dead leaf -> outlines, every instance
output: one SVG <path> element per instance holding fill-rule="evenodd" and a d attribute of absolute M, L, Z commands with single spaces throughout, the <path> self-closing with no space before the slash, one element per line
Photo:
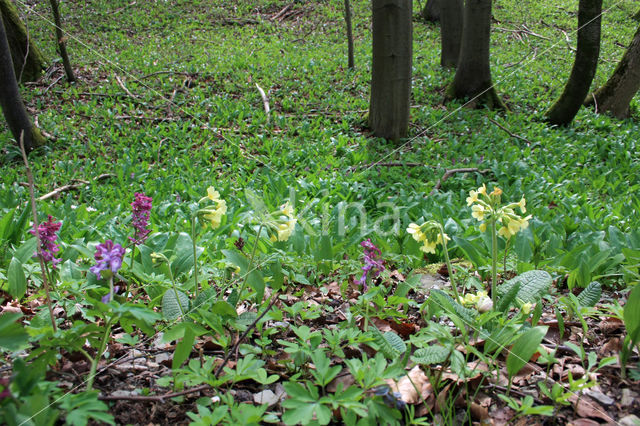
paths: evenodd
<path fill-rule="evenodd" d="M 395 380 L 389 379 L 386 380 L 393 392 L 399 392 L 403 401 L 409 404 L 416 404 L 423 399 L 427 399 L 433 392 L 428 379 L 424 372 L 421 370 L 419 366 L 415 366 L 409 373 L 396 382 Z"/>
<path fill-rule="evenodd" d="M 567 426 L 598 426 L 601 424 L 600 423 L 590 419 L 583 418 L 581 419 L 577 419 L 567 423 Z"/>
<path fill-rule="evenodd" d="M 604 408 L 592 399 L 586 396 L 582 396 L 579 398 L 574 394 L 568 399 L 572 404 L 577 415 L 581 417 L 593 418 L 597 418 L 605 421 L 609 424 L 615 424 L 615 422 L 607 413 Z"/>
<path fill-rule="evenodd" d="M 332 392 L 330 393 L 335 393 L 337 389 L 339 384 L 342 384 L 342 390 L 346 389 L 350 386 L 355 383 L 355 379 L 351 374 L 347 373 L 348 374 L 343 374 L 338 376 L 327 385 L 327 391 Z"/>

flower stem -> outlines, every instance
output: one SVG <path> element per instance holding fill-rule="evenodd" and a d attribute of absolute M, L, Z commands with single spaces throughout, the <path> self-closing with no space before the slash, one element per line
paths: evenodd
<path fill-rule="evenodd" d="M 446 240 L 443 227 L 440 225 L 440 231 L 445 259 L 449 275 L 450 282 L 454 293 L 456 302 L 460 303 L 460 299 L 459 295 L 454 278 L 454 274 L 448 251 Z"/>
<path fill-rule="evenodd" d="M 94 381 L 98 364 L 105 350 L 106 344 L 110 335 L 111 327 L 112 320 L 111 319 L 106 322 L 104 329 L 104 333 L 100 345 L 99 349 L 96 355 L 92 360 L 91 368 L 89 374 L 87 381 L 87 387 L 86 391 L 91 391 Z"/>
<path fill-rule="evenodd" d="M 131 253 L 131 260 L 129 266 L 129 272 L 133 275 L 134 260 L 136 245 L 135 243 L 132 244 Z M 124 292 L 125 298 L 126 298 L 129 293 L 129 288 L 130 282 L 132 278 L 130 276 L 126 281 L 126 287 Z"/>
<path fill-rule="evenodd" d="M 492 216 L 490 223 L 491 225 L 492 249 L 492 278 L 491 295 L 493 306 L 496 306 L 496 301 L 497 289 L 496 291 L 497 283 L 497 244 L 496 221 L 495 216 Z"/>
<path fill-rule="evenodd" d="M 238 295 L 238 302 L 241 297 L 247 282 L 249 273 L 252 272 L 252 268 L 255 255 L 260 238 L 261 232 L 264 226 L 265 225 L 261 223 L 257 232 L 255 242 L 251 254 L 245 275 L 241 286 Z"/>
<path fill-rule="evenodd" d="M 193 249 L 194 267 L 194 278 L 195 290 L 196 298 L 199 294 L 198 269 L 197 252 L 196 229 L 196 218 L 195 214 L 192 218 L 191 228 L 192 234 Z"/>

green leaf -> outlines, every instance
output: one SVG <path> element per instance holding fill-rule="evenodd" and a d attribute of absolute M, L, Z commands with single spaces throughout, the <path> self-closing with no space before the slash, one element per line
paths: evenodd
<path fill-rule="evenodd" d="M 385 339 L 393 349 L 396 352 L 400 355 L 404 354 L 406 350 L 406 345 L 402 339 L 399 335 L 392 331 L 387 331 L 384 335 Z"/>
<path fill-rule="evenodd" d="M 162 300 L 162 312 L 166 320 L 171 321 L 178 318 L 189 311 L 189 300 L 187 295 L 180 291 L 175 291 L 172 289 L 168 289 L 165 293 Z"/>
<path fill-rule="evenodd" d="M 14 322 L 22 316 L 20 313 L 5 313 L 0 315 L 0 348 L 5 350 L 14 351 L 20 350 L 27 346 L 29 335 L 21 325 Z"/>
<path fill-rule="evenodd" d="M 227 261 L 240 268 L 241 274 L 245 274 L 248 268 L 249 262 L 246 256 L 240 252 L 236 250 L 222 250 L 222 254 L 223 253 Z"/>
<path fill-rule="evenodd" d="M 518 337 L 510 351 L 506 361 L 507 371 L 510 378 L 517 374 L 531 358 L 538 348 L 548 329 L 548 326 L 538 326 L 528 330 Z"/>
<path fill-rule="evenodd" d="M 598 281 L 593 281 L 576 297 L 580 305 L 584 307 L 591 307 L 595 306 L 600 299 L 602 291 L 601 285 Z"/>
<path fill-rule="evenodd" d="M 235 308 L 228 302 L 223 300 L 220 300 L 215 303 L 211 309 L 212 312 L 220 315 L 226 317 L 237 318 L 237 312 Z"/>
<path fill-rule="evenodd" d="M 177 344 L 174 353 L 172 363 L 172 369 L 175 370 L 179 368 L 189 356 L 192 350 L 196 335 L 191 327 L 186 327 L 183 339 Z"/>
<path fill-rule="evenodd" d="M 256 269 L 251 270 L 246 278 L 248 284 L 253 288 L 256 293 L 255 297 L 258 304 L 262 300 L 264 293 L 265 288 L 265 284 L 263 276 L 261 272 Z"/>
<path fill-rule="evenodd" d="M 628 298 L 623 311 L 623 318 L 627 332 L 630 337 L 632 346 L 640 340 L 640 285 L 635 285 L 629 294 Z"/>
<path fill-rule="evenodd" d="M 176 257 L 171 264 L 171 267 L 174 277 L 179 277 L 181 274 L 189 272 L 194 267 L 193 244 L 193 240 L 189 234 L 182 232 L 180 232 L 175 242 L 175 251 Z M 199 256 L 205 250 L 201 247 L 196 247 L 196 255 Z"/>
<path fill-rule="evenodd" d="M 7 273 L 8 286 L 8 290 L 11 296 L 16 299 L 21 299 L 26 292 L 27 288 L 27 283 L 22 264 L 17 258 L 13 257 L 11 260 Z"/>
<path fill-rule="evenodd" d="M 426 348 L 417 349 L 411 358 L 412 361 L 418 364 L 427 365 L 439 364 L 444 363 L 449 356 L 450 352 L 450 349 L 438 345 L 434 345 Z"/>
<path fill-rule="evenodd" d="M 512 285 L 508 292 L 501 297 L 498 302 L 497 310 L 504 313 L 508 310 L 510 306 L 516 299 L 517 295 L 520 290 L 521 286 L 521 282 L 517 281 L 514 285 Z"/>
<path fill-rule="evenodd" d="M 480 251 L 470 242 L 466 239 L 453 236 L 453 240 L 458 247 L 463 251 L 466 256 L 476 267 L 485 265 L 487 260 L 485 256 L 481 255 Z"/>
<path fill-rule="evenodd" d="M 75 426 L 86 426 L 91 419 L 95 420 L 99 423 L 104 423 L 114 425 L 115 423 L 112 415 L 108 413 L 109 408 L 107 404 L 97 399 L 99 391 L 89 391 L 76 394 L 67 394 L 64 398 L 60 406 L 66 411 L 65 423 Z"/>
<path fill-rule="evenodd" d="M 498 287 L 498 293 L 502 295 L 507 294 L 516 283 L 520 282 L 520 289 L 518 292 L 516 297 L 526 303 L 534 303 L 538 300 L 545 294 L 552 283 L 552 277 L 545 271 L 535 270 L 525 272 L 518 276 L 506 282 Z"/>
<path fill-rule="evenodd" d="M 33 258 L 36 252 L 37 246 L 37 239 L 34 237 L 27 240 L 15 251 L 14 256 L 16 258 L 23 264 L 27 262 L 29 259 Z"/>

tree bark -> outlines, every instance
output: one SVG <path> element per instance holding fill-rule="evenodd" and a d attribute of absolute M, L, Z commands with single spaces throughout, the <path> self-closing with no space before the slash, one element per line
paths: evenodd
<path fill-rule="evenodd" d="M 459 57 L 462 37 L 463 17 L 463 0 L 447 0 L 442 3 L 441 8 L 440 22 L 441 34 L 441 66 L 447 68 L 454 68 L 457 66 Z"/>
<path fill-rule="evenodd" d="M 17 9 L 11 0 L 0 0 L 0 12 L 2 13 L 7 39 L 10 49 L 15 74 L 20 82 L 25 82 L 36 81 L 41 75 L 46 66 L 44 57 L 38 48 L 32 43 L 26 28 L 20 19 Z"/>
<path fill-rule="evenodd" d="M 348 69 L 355 69 L 354 48 L 354 44 L 352 27 L 351 8 L 350 4 L 350 0 L 344 0 L 345 12 L 346 34 L 347 38 L 348 52 Z"/>
<path fill-rule="evenodd" d="M 630 114 L 629 107 L 631 101 L 640 88 L 640 26 L 634 36 L 632 41 L 612 74 L 605 84 L 585 99 L 585 106 L 595 106 L 598 112 L 606 112 L 617 118 L 622 119 L 628 118 Z"/>
<path fill-rule="evenodd" d="M 58 0 L 50 0 L 54 21 L 56 27 L 55 29 L 59 52 L 61 56 L 62 61 L 66 76 L 68 81 L 71 82 L 75 81 L 76 79 L 72 69 L 66 48 L 66 44 L 62 29 L 62 24 L 60 15 L 59 8 Z"/>
<path fill-rule="evenodd" d="M 599 56 L 601 29 L 601 20 L 602 0 L 579 0 L 577 46 L 574 64 L 569 78 L 561 96 L 546 114 L 546 121 L 550 124 L 564 126 L 569 125 L 575 117 L 583 103 L 588 93 L 596 71 Z"/>
<path fill-rule="evenodd" d="M 440 21 L 441 17 L 441 10 L 442 4 L 447 2 L 450 0 L 427 0 L 422 12 L 423 17 L 425 21 L 432 22 L 436 22 Z"/>
<path fill-rule="evenodd" d="M 491 109 L 506 109 L 505 105 L 497 94 L 493 86 L 490 68 L 490 40 L 491 10 L 492 4 L 491 0 L 466 0 L 464 8 L 462 37 L 458 65 L 454 79 L 447 89 L 445 100 L 456 99 L 469 99 L 469 105 L 473 107 L 483 105 Z"/>
<path fill-rule="evenodd" d="M 411 79 L 412 75 L 412 0 L 372 0 L 372 23 L 373 45 L 371 91 L 369 114 L 369 125 L 375 136 L 396 140 L 407 136 L 410 111 Z"/>
<path fill-rule="evenodd" d="M 3 112 L 9 128 L 18 143 L 23 136 L 25 149 L 28 152 L 45 143 L 45 139 L 40 132 L 32 123 L 20 96 L 17 82 L 5 29 L 2 18 L 0 21 L 0 106 Z"/>

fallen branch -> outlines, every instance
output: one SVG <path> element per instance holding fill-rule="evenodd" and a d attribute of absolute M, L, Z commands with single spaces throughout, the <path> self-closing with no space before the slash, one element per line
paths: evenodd
<path fill-rule="evenodd" d="M 167 74 L 184 76 L 191 77 L 195 75 L 194 73 L 176 71 L 162 70 L 163 71 L 159 71 L 148 74 L 137 78 L 137 80 L 142 80 L 159 75 Z"/>
<path fill-rule="evenodd" d="M 529 146 L 533 145 L 533 142 L 523 137 L 513 133 L 507 128 L 503 126 L 499 123 L 491 118 L 487 117 L 490 122 L 491 122 L 514 138 L 521 140 L 527 143 L 528 147 Z"/>
<path fill-rule="evenodd" d="M 37 201 L 44 201 L 51 198 L 56 196 L 63 192 L 71 190 L 78 189 L 90 183 L 89 181 L 81 180 L 76 180 L 76 183 L 68 184 L 55 189 L 52 191 L 38 198 Z M 93 180 L 98 181 L 115 176 L 112 174 L 101 174 Z"/>
<path fill-rule="evenodd" d="M 440 189 L 442 185 L 448 178 L 457 173 L 465 173 L 476 172 L 482 174 L 489 173 L 489 170 L 481 170 L 477 168 L 460 168 L 456 169 L 450 169 L 446 170 L 441 179 L 439 179 L 432 190 L 429 195 L 434 195 L 436 191 Z"/>
<path fill-rule="evenodd" d="M 127 94 L 129 96 L 133 98 L 136 98 L 136 96 L 128 90 L 128 89 L 124 84 L 118 75 L 115 75 L 115 78 L 117 82 L 120 86 Z"/>
<path fill-rule="evenodd" d="M 256 83 L 255 84 L 261 96 L 264 106 L 265 112 L 267 116 L 267 122 L 271 121 L 270 120 L 270 110 L 269 101 L 267 96 L 264 90 Z"/>
<path fill-rule="evenodd" d="M 270 21 L 273 21 L 278 19 L 283 15 L 292 7 L 292 3 L 291 3 L 287 5 L 281 10 L 276 14 L 269 18 Z"/>
<path fill-rule="evenodd" d="M 160 395 L 153 395 L 149 396 L 139 395 L 112 395 L 98 396 L 98 399 L 104 401 L 117 401 L 121 400 L 136 401 L 159 402 L 163 403 L 167 399 L 169 399 L 193 393 L 199 392 L 206 389 L 210 388 L 210 385 L 206 384 L 178 392 L 174 392 L 166 394 Z"/>

